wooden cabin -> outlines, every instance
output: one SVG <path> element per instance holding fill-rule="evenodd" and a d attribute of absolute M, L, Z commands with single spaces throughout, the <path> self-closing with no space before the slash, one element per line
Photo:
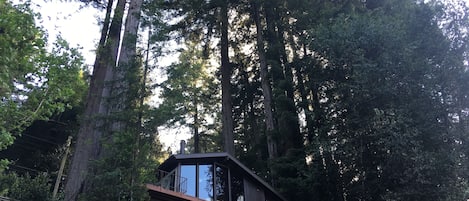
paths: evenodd
<path fill-rule="evenodd" d="M 201 153 L 197 154 L 183 154 L 173 155 L 161 164 L 158 169 L 158 174 L 159 182 L 156 184 L 147 184 L 147 188 L 151 197 L 151 201 L 287 201 L 268 184 L 232 156 L 226 153 Z"/>

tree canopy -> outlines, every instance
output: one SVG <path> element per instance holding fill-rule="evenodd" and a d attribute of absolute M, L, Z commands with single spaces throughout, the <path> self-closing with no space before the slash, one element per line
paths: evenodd
<path fill-rule="evenodd" d="M 86 88 L 83 70 L 83 59 L 77 48 L 70 47 L 66 41 L 59 37 L 50 47 L 44 30 L 37 24 L 35 19 L 41 17 L 31 10 L 28 3 L 14 5 L 8 1 L 0 1 L 0 99 L 0 151 L 5 150 L 35 122 L 35 128 L 46 127 L 47 120 L 55 118 L 67 110 L 71 111 L 73 107 L 77 108 L 81 103 L 83 92 Z M 19 200 L 29 199 L 42 200 L 50 200 L 51 196 L 49 192 L 48 175 L 31 176 L 27 173 L 22 172 L 15 173 L 8 168 L 10 161 L 2 158 L 0 164 L 0 180 L 1 186 L 0 195 L 6 195 Z M 71 133 L 60 133 L 64 135 L 56 138 L 64 138 Z M 34 137 L 33 132 L 30 128 L 27 135 Z M 59 149 L 61 145 L 54 144 L 54 149 Z M 45 135 L 38 134 L 35 138 L 45 137 Z M 23 159 L 23 164 L 28 159 Z M 56 164 L 50 164 L 53 168 Z M 49 152 L 44 154 L 53 154 Z"/>
<path fill-rule="evenodd" d="M 47 40 L 42 29 L 35 24 L 35 15 L 26 4 L 14 6 L 6 1 L 0 1 L 0 7 L 2 14 L 0 24 L 0 49 L 2 53 L 0 57 L 1 75 L 1 82 L 0 95 L 1 99 L 0 116 L 0 126 L 1 132 L 0 149 L 4 149 L 13 142 L 15 136 L 37 119 L 45 119 L 74 105 L 80 101 L 85 84 L 81 70 L 83 59 L 76 48 L 72 48 L 62 39 L 58 39 L 51 51 L 47 51 Z"/>
<path fill-rule="evenodd" d="M 115 199 L 146 200 L 145 191 L 140 184 L 153 180 L 152 170 L 157 164 L 157 157 L 164 154 L 157 139 L 161 125 L 178 131 L 190 127 L 189 153 L 224 151 L 235 156 L 290 200 L 378 201 L 405 200 L 468 200 L 469 135 L 468 6 L 465 1 L 419 0 L 358 0 L 336 1 L 308 0 L 244 0 L 180 1 L 110 0 L 106 2 L 90 1 L 106 7 L 106 11 L 89 86 L 65 189 L 65 200 L 91 200 Z M 2 99 L 0 110 L 0 150 L 12 143 L 15 136 L 35 119 L 45 119 L 76 102 L 84 89 L 80 74 L 81 58 L 75 49 L 69 47 L 60 39 L 51 52 L 46 51 L 43 31 L 34 22 L 34 15 L 26 5 L 13 6 L 2 1 L 0 23 L 0 64 L 2 68 L 0 92 Z M 178 61 L 163 67 L 157 61 L 162 59 L 168 45 L 175 43 L 183 47 L 176 50 Z M 149 105 L 148 96 L 156 90 L 159 104 Z M 156 81 L 151 78 L 156 73 L 165 79 Z M 106 188 L 106 184 L 113 184 L 115 188 Z"/>

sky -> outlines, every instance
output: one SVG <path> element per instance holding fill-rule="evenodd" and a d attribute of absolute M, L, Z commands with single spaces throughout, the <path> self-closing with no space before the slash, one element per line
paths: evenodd
<path fill-rule="evenodd" d="M 38 24 L 44 27 L 48 34 L 49 38 L 49 43 L 52 43 L 59 35 L 65 39 L 73 47 L 82 47 L 81 52 L 85 59 L 85 64 L 90 65 L 94 64 L 95 52 L 95 47 L 99 40 L 100 28 L 98 24 L 99 20 L 98 19 L 104 17 L 104 12 L 97 12 L 97 10 L 91 7 L 83 7 L 83 4 L 75 1 L 41 0 L 32 0 L 33 10 L 40 13 L 42 19 L 39 19 Z"/>
<path fill-rule="evenodd" d="M 69 43 L 73 47 L 81 47 L 81 52 L 85 59 L 85 63 L 88 68 L 92 67 L 95 59 L 95 52 L 96 46 L 99 41 L 100 33 L 101 29 L 99 23 L 104 17 L 105 10 L 100 11 L 90 6 L 82 6 L 85 4 L 72 0 L 31 0 L 33 10 L 41 14 L 41 18 L 37 22 L 38 25 L 43 27 L 48 34 L 49 43 L 52 44 L 59 35 Z M 190 131 L 187 129 L 179 129 L 181 130 L 159 128 L 159 139 L 164 145 L 164 149 L 170 148 L 174 152 L 179 149 L 180 140 L 187 140 L 190 136 Z M 177 56 L 171 55 L 166 57 L 160 58 L 157 64 L 159 66 L 165 66 L 177 60 Z M 153 73 L 153 79 L 160 83 L 164 78 Z M 177 49 L 177 44 L 173 42 L 169 44 Z M 151 102 L 158 102 L 157 98 L 153 97 Z M 22 2 L 19 0 L 14 0 L 14 2 Z"/>

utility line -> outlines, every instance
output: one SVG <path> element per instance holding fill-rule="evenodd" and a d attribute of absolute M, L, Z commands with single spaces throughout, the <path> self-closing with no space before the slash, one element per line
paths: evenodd
<path fill-rule="evenodd" d="M 51 144 L 60 146 L 61 144 L 56 143 L 49 140 L 43 139 L 39 137 L 34 136 L 26 134 L 22 134 L 22 136 L 26 136 L 37 140 Z"/>

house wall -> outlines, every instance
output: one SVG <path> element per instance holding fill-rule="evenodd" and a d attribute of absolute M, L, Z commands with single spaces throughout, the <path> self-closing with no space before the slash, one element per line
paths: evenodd
<path fill-rule="evenodd" d="M 243 201 L 265 201 L 265 197 L 263 189 L 261 187 L 257 186 L 247 179 L 244 179 L 244 186 L 245 200 Z"/>

